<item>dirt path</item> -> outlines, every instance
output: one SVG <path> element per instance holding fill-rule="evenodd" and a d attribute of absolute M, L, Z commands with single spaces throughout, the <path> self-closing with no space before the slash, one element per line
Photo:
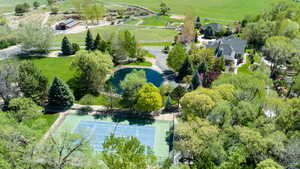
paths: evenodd
<path fill-rule="evenodd" d="M 42 22 L 42 25 L 45 25 L 48 21 L 50 14 L 50 12 L 46 12 L 44 18 Z"/>

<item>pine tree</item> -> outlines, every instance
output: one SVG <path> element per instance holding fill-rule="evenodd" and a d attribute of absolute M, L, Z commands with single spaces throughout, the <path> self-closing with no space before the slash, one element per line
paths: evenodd
<path fill-rule="evenodd" d="M 205 29 L 204 36 L 205 38 L 210 39 L 215 37 L 215 32 L 211 26 L 209 26 Z"/>
<path fill-rule="evenodd" d="M 168 96 L 166 101 L 165 104 L 165 109 L 166 111 L 170 111 L 172 107 L 172 103 L 171 98 L 172 97 Z"/>
<path fill-rule="evenodd" d="M 199 86 L 202 86 L 202 81 L 200 76 L 198 72 L 196 72 L 193 77 L 192 79 L 191 88 L 193 90 L 197 89 Z"/>
<path fill-rule="evenodd" d="M 198 73 L 200 74 L 204 74 L 208 72 L 208 67 L 206 62 L 203 62 L 199 64 L 198 69 Z"/>
<path fill-rule="evenodd" d="M 190 60 L 189 57 L 186 57 L 186 58 L 184 62 L 179 70 L 178 77 L 177 76 L 178 81 L 181 81 L 184 77 L 188 75 L 192 75 L 193 71 L 192 69 L 192 65 Z"/>
<path fill-rule="evenodd" d="M 55 77 L 49 90 L 48 99 L 48 106 L 56 108 L 60 108 L 64 109 L 69 108 L 73 105 L 75 99 L 74 98 L 73 94 L 70 89 L 69 87 L 64 81 L 57 77 Z"/>
<path fill-rule="evenodd" d="M 101 38 L 99 34 L 100 33 L 98 33 L 94 42 L 93 50 L 100 50 L 101 42 Z"/>
<path fill-rule="evenodd" d="M 87 33 L 85 41 L 86 43 L 86 50 L 90 51 L 94 49 L 94 42 L 92 34 L 89 29 L 87 32 Z"/>
<path fill-rule="evenodd" d="M 101 52 L 106 52 L 108 44 L 105 40 L 101 40 L 98 50 L 103 51 Z"/>
<path fill-rule="evenodd" d="M 201 26 L 201 23 L 200 18 L 201 17 L 197 16 L 195 24 L 195 29 L 196 29 L 200 30 Z"/>
<path fill-rule="evenodd" d="M 74 53 L 73 50 L 72 44 L 71 44 L 66 36 L 65 36 L 62 41 L 62 45 L 61 48 L 63 55 L 67 55 L 65 56 L 72 55 Z"/>
<path fill-rule="evenodd" d="M 196 30 L 195 35 L 195 37 L 194 42 L 197 43 L 198 43 L 198 34 Z"/>

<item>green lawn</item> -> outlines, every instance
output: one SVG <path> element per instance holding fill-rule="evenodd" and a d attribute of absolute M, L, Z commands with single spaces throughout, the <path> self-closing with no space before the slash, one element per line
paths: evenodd
<path fill-rule="evenodd" d="M 36 1 L 40 3 L 41 5 L 46 4 L 47 1 L 45 0 L 0 0 L 0 15 L 1 13 L 10 12 L 14 12 L 14 9 L 16 5 L 21 3 L 25 3 L 25 2 L 31 5 L 32 7 L 33 2 Z"/>
<path fill-rule="evenodd" d="M 246 64 L 245 64 L 238 68 L 238 73 L 240 73 L 253 74 L 253 73 L 249 68 L 251 65 L 249 58 L 250 57 L 246 57 Z M 256 63 L 259 63 L 261 58 L 260 57 L 258 54 L 254 56 L 254 59 Z"/>
<path fill-rule="evenodd" d="M 142 25 L 146 25 L 159 26 L 164 26 L 169 22 L 182 22 L 182 20 L 174 19 L 173 19 L 168 16 L 159 16 L 155 15 L 153 16 L 147 17 L 143 19 L 143 21 Z"/>
<path fill-rule="evenodd" d="M 267 8 L 271 7 L 271 4 L 275 2 L 282 1 L 280 0 L 209 0 L 211 1 L 203 0 L 168 0 L 170 1 L 165 1 L 171 9 L 171 13 L 179 14 L 183 14 L 190 13 L 194 15 L 198 15 L 202 17 L 216 18 L 221 19 L 227 19 L 234 20 L 241 19 L 244 15 L 251 14 L 257 14 Z M 140 5 L 157 11 L 162 0 L 112 0 L 108 2 L 115 2 L 128 3 Z M 107 2 L 107 0 L 100 0 L 103 2 Z M 285 1 L 291 1 L 287 0 Z"/>
<path fill-rule="evenodd" d="M 51 83 L 55 76 L 57 76 L 63 80 L 67 82 L 68 81 L 74 77 L 74 71 L 70 69 L 70 66 L 72 61 L 74 57 L 61 57 L 57 58 L 38 58 L 30 59 L 40 68 L 44 75 L 48 77 L 49 83 L 50 81 Z"/>
<path fill-rule="evenodd" d="M 98 33 L 100 33 L 102 37 L 106 39 L 110 37 L 112 33 L 122 30 L 128 30 L 135 35 L 138 41 L 150 41 L 169 40 L 173 40 L 177 32 L 175 30 L 147 28 L 146 26 L 104 26 L 102 27 L 92 28 L 90 29 L 94 36 Z M 62 40 L 64 36 L 68 37 L 70 41 L 80 43 L 84 43 L 86 35 L 86 31 L 80 33 L 64 35 L 62 34 L 55 36 L 53 40 L 53 45 L 58 46 L 60 46 Z"/>

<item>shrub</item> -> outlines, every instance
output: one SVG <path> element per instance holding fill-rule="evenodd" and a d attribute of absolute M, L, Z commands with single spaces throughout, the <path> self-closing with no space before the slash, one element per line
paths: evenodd
<path fill-rule="evenodd" d="M 73 53 L 73 54 L 77 54 L 75 53 L 77 52 L 81 49 L 80 48 L 79 44 L 75 43 L 72 43 Z"/>
<path fill-rule="evenodd" d="M 88 94 L 86 95 L 80 99 L 79 104 L 84 105 L 96 105 L 97 103 L 97 102 L 94 96 L 90 94 Z"/>
<path fill-rule="evenodd" d="M 22 14 L 29 11 L 30 7 L 31 6 L 27 3 L 23 3 L 25 4 L 17 4 L 15 7 L 15 13 L 18 14 Z"/>

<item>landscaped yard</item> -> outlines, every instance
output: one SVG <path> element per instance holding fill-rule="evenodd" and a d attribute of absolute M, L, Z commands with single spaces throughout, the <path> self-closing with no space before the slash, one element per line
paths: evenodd
<path fill-rule="evenodd" d="M 90 29 L 94 36 L 98 33 L 100 33 L 102 37 L 108 39 L 111 35 L 111 34 L 121 30 L 128 30 L 135 35 L 137 40 L 142 42 L 149 41 L 171 40 L 173 40 L 177 32 L 175 30 L 163 29 L 147 28 L 147 26 L 104 26 L 102 27 L 92 28 Z M 67 36 L 71 42 L 84 43 L 86 35 L 86 31 L 81 33 L 62 35 L 64 34 L 60 34 L 56 36 L 55 35 L 53 42 L 55 46 L 60 46 L 62 40 L 64 36 Z"/>

